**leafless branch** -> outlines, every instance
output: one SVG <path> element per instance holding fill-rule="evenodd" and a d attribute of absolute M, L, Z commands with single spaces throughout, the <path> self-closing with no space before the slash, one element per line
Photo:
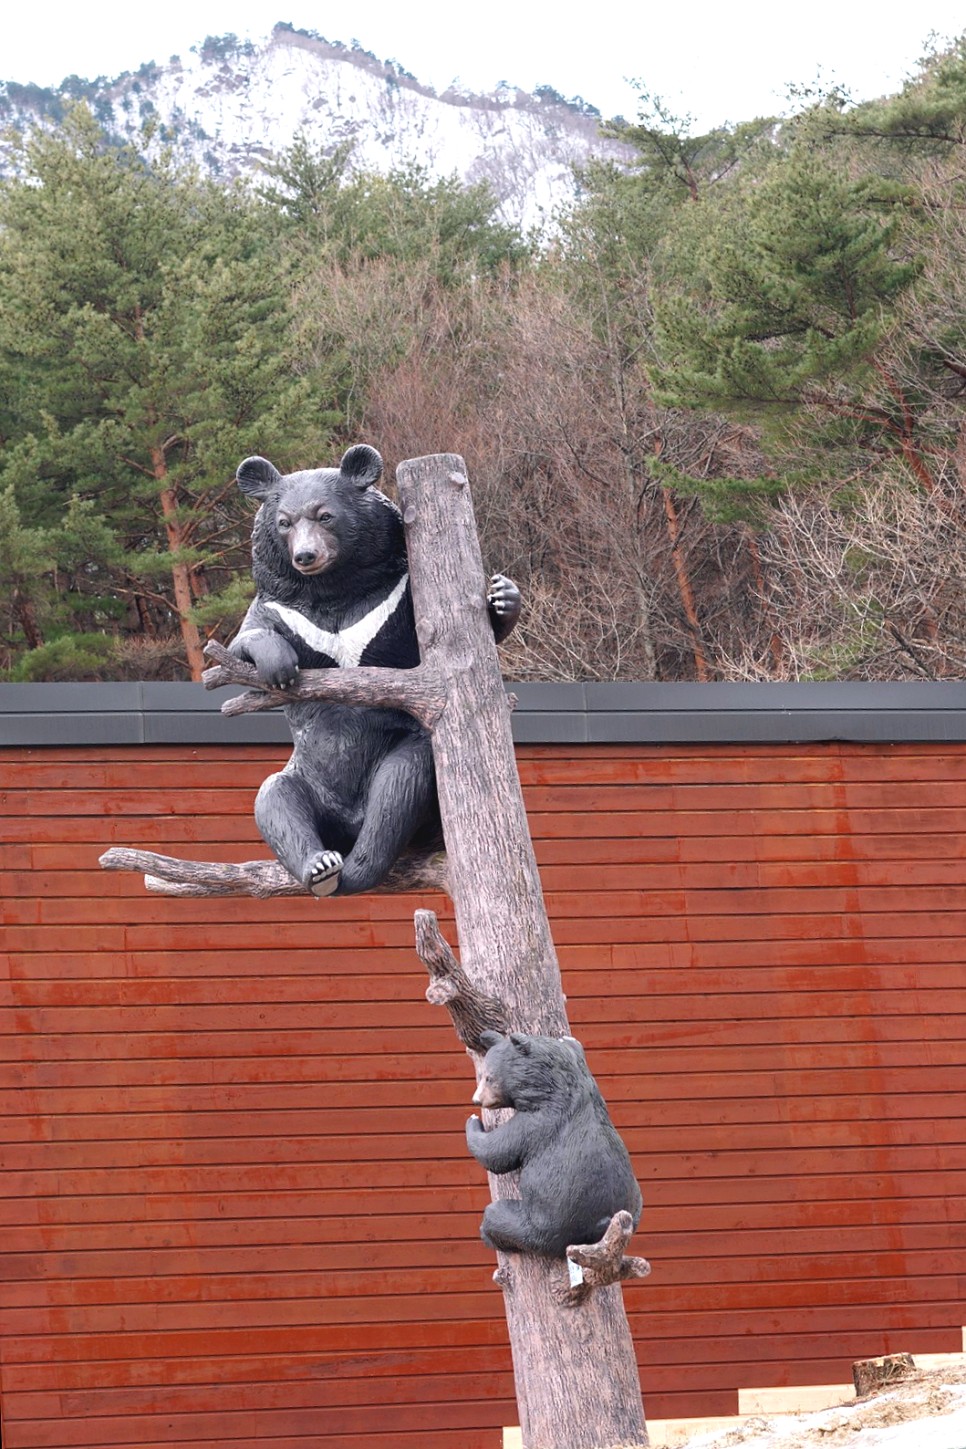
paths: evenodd
<path fill-rule="evenodd" d="M 203 673 L 203 682 L 208 689 L 232 685 L 244 685 L 252 692 L 224 701 L 221 713 L 232 716 L 276 708 L 296 701 L 327 700 L 363 707 L 401 708 L 431 730 L 445 705 L 445 695 L 435 670 L 422 665 L 410 670 L 367 668 L 308 670 L 301 671 L 293 687 L 284 691 L 267 688 L 258 681 L 254 666 L 239 659 L 220 643 L 212 640 L 205 646 L 205 654 L 217 662 Z"/>
<path fill-rule="evenodd" d="M 233 864 L 184 860 L 141 850 L 117 847 L 104 852 L 99 862 L 103 869 L 145 872 L 145 889 L 160 894 L 194 897 L 225 896 L 250 896 L 262 899 L 276 896 L 308 895 L 306 888 L 274 860 L 256 860 Z M 445 855 L 442 851 L 430 852 L 408 852 L 401 857 L 383 884 L 374 889 L 382 893 L 397 893 L 421 890 L 447 891 Z"/>

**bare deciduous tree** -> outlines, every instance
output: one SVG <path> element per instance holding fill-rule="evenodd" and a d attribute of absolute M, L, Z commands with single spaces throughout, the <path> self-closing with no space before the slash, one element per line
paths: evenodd
<path fill-rule="evenodd" d="M 528 615 L 505 649 L 506 669 L 513 677 L 551 679 L 716 677 L 718 649 L 739 650 L 761 611 L 754 585 L 761 566 L 746 526 L 711 522 L 695 497 L 677 497 L 658 479 L 655 459 L 703 477 L 740 473 L 757 463 L 747 428 L 653 405 L 639 357 L 627 354 L 615 328 L 599 327 L 559 279 L 531 275 L 520 281 L 489 281 L 453 294 L 433 284 L 402 299 L 395 335 L 404 345 L 375 359 L 358 434 L 376 438 L 389 459 L 430 453 L 441 437 L 457 439 L 473 473 L 483 556 L 500 560 L 528 594 Z M 325 304 L 344 319 L 368 313 L 362 276 L 328 273 L 329 284 L 350 294 Z"/>
<path fill-rule="evenodd" d="M 924 492 L 911 476 L 895 472 L 851 495 L 842 492 L 785 496 L 777 506 L 774 530 L 760 539 L 763 567 L 770 580 L 770 605 L 783 621 L 783 655 L 779 667 L 763 668 L 764 640 L 750 640 L 745 650 L 721 661 L 728 676 L 735 679 L 783 678 L 932 679 L 966 677 L 966 500 L 953 476 L 941 476 L 940 491 Z"/>

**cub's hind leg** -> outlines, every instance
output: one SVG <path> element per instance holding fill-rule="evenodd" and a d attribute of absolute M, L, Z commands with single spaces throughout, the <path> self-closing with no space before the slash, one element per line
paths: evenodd
<path fill-rule="evenodd" d="M 533 1231 L 523 1203 L 515 1198 L 491 1202 L 484 1211 L 480 1232 L 481 1237 L 488 1246 L 506 1252 L 533 1252 Z"/>

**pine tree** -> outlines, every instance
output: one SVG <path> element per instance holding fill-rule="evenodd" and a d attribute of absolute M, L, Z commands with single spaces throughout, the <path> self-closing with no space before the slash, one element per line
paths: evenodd
<path fill-rule="evenodd" d="M 320 259 L 346 265 L 389 258 L 404 266 L 431 258 L 436 278 L 449 286 L 471 273 L 490 272 L 520 264 L 530 255 L 530 246 L 516 228 L 500 220 L 497 198 L 486 181 L 465 185 L 455 176 L 433 179 L 427 168 L 415 162 L 384 174 L 352 169 L 352 144 L 344 143 L 329 150 L 314 148 L 304 135 L 298 135 L 290 148 L 264 167 L 268 180 L 260 194 L 279 211 L 289 240 L 304 251 L 309 265 Z"/>
<path fill-rule="evenodd" d="M 915 248 L 913 195 L 904 184 L 878 175 L 857 175 L 835 153 L 804 141 L 759 177 L 744 178 L 729 194 L 681 213 L 658 261 L 655 307 L 657 361 L 651 370 L 659 395 L 671 405 L 710 407 L 755 423 L 787 462 L 790 437 L 808 455 L 801 465 L 849 472 L 862 452 L 898 449 L 911 459 L 916 447 L 909 433 L 909 402 L 885 364 L 897 305 L 920 273 Z"/>
<path fill-rule="evenodd" d="M 298 375 L 290 349 L 289 279 L 275 246 L 271 214 L 240 191 L 216 186 L 177 170 L 163 152 L 150 163 L 131 148 L 111 146 L 85 108 L 77 106 L 58 131 L 34 133 L 21 149 L 21 175 L 0 190 L 0 285 L 5 301 L 0 323 L 0 378 L 6 382 L 0 472 L 29 527 L 62 529 L 73 499 L 86 500 L 113 538 L 110 591 L 120 624 L 96 610 L 85 622 L 96 630 L 159 636 L 178 630 L 187 671 L 197 679 L 203 666 L 201 626 L 239 604 L 231 569 L 242 564 L 249 523 L 232 487 L 234 464 L 255 450 L 306 465 L 317 458 L 333 419 L 321 411 L 311 378 Z M 69 589 L 84 596 L 84 566 L 70 576 Z"/>

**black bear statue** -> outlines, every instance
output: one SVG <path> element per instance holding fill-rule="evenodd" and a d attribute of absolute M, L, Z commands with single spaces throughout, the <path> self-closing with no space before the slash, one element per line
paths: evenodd
<path fill-rule="evenodd" d="M 229 650 L 254 665 L 261 684 L 280 689 L 292 686 L 300 669 L 359 666 L 414 668 L 419 660 L 402 520 L 398 508 L 375 486 L 383 472 L 382 458 L 374 448 L 361 444 L 347 450 L 338 468 L 323 468 L 282 475 L 268 459 L 250 456 L 239 465 L 236 476 L 241 491 L 261 501 L 252 536 L 253 577 L 258 591 Z M 352 707 L 325 701 L 292 701 L 285 708 L 295 747 L 286 768 L 265 780 L 256 797 L 254 818 L 266 843 L 288 871 L 316 896 L 356 894 L 379 886 L 406 846 L 437 843 L 440 831 L 432 755 L 428 734 L 410 715 L 398 710 Z M 520 593 L 510 580 L 496 574 L 489 584 L 488 607 L 497 642 L 508 636 L 520 613 Z"/>
<path fill-rule="evenodd" d="M 519 1198 L 496 1201 L 486 1207 L 480 1229 L 483 1241 L 496 1250 L 565 1259 L 567 1246 L 599 1242 L 615 1214 L 627 1210 L 637 1228 L 643 1201 L 625 1145 L 613 1125 L 580 1043 L 574 1039 L 483 1031 L 480 1039 L 486 1053 L 474 1103 L 485 1108 L 514 1108 L 514 1115 L 487 1132 L 477 1116 L 470 1117 L 466 1125 L 467 1143 L 474 1156 L 489 1172 L 499 1175 L 519 1170 Z"/>

